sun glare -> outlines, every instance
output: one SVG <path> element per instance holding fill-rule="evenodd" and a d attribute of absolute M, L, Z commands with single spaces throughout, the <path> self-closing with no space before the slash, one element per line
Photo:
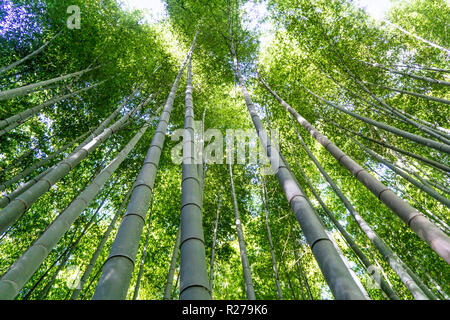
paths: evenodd
<path fill-rule="evenodd" d="M 125 8 L 129 9 L 136 9 L 143 10 L 147 19 L 153 22 L 159 21 L 166 16 L 166 12 L 164 4 L 161 0 L 121 0 Z"/>

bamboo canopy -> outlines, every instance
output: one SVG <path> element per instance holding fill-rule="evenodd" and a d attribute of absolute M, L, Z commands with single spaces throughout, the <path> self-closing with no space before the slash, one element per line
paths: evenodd
<path fill-rule="evenodd" d="M 394 3 L 380 21 L 351 0 L 272 0 L 268 2 L 240 0 L 164 0 L 163 18 L 137 10 L 129 10 L 118 1 L 80 0 L 81 18 L 78 29 L 69 23 L 67 14 L 74 5 L 67 0 L 53 0 L 24 2 L 5 0 L 0 27 L 0 290 L 0 300 L 448 300 L 450 295 L 449 273 L 450 255 L 450 206 L 449 47 L 445 17 L 450 16 L 448 1 L 414 0 Z M 77 13 L 68 18 L 77 25 Z"/>

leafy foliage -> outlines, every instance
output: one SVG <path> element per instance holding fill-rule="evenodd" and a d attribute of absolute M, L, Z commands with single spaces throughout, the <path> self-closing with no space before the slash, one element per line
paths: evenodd
<path fill-rule="evenodd" d="M 359 114 L 415 134 L 429 137 L 420 128 L 385 110 L 375 96 L 394 109 L 439 132 L 448 129 L 448 107 L 442 103 L 387 90 L 385 86 L 450 100 L 448 89 L 444 86 L 422 81 L 368 64 L 377 64 L 419 76 L 448 81 L 448 54 L 401 32 L 388 23 L 375 21 L 350 0 L 283 0 L 257 1 L 165 0 L 168 19 L 158 22 L 145 22 L 142 11 L 125 11 L 115 0 L 48 0 L 34 1 L 4 0 L 0 8 L 0 66 L 7 66 L 49 42 L 44 51 L 0 76 L 0 92 L 93 67 L 99 68 L 30 94 L 0 102 L 0 119 L 6 119 L 55 97 L 104 81 L 101 85 L 46 107 L 0 138 L 0 180 L 6 181 L 85 133 L 94 129 L 123 102 L 123 115 L 150 96 L 149 101 L 124 128 L 112 136 L 37 201 L 0 239 L 0 270 L 2 275 L 106 165 L 116 156 L 150 116 L 165 102 L 181 62 L 198 30 L 197 45 L 193 60 L 194 107 L 196 121 L 205 113 L 205 129 L 216 128 L 225 136 L 227 129 L 254 129 L 242 96 L 236 83 L 228 34 L 229 16 L 240 63 L 249 90 L 266 127 L 278 130 L 280 148 L 321 219 L 372 299 L 386 299 L 382 291 L 370 285 L 370 276 L 308 189 L 296 165 L 297 160 L 326 204 L 373 264 L 379 266 L 394 289 L 402 299 L 413 299 L 412 295 L 365 235 L 311 162 L 299 143 L 293 123 L 284 109 L 257 80 L 258 74 L 290 105 L 352 158 L 449 234 L 450 216 L 446 206 L 395 174 L 357 147 L 346 135 L 348 129 L 448 166 L 448 154 L 421 145 L 369 125 L 320 102 L 305 89 L 311 90 L 322 97 Z M 83 272 L 116 210 L 120 207 L 140 170 L 156 127 L 158 118 L 95 199 L 71 227 L 19 294 L 17 299 L 68 299 L 73 289 L 66 284 L 78 269 Z M 450 292 L 449 266 L 395 215 L 383 205 L 302 128 L 300 134 L 321 164 L 361 215 L 376 232 L 439 298 L 447 299 Z M 309 289 L 313 299 L 334 299 L 275 176 L 266 176 L 270 225 L 284 299 L 307 299 Z M 138 299 L 162 299 L 172 252 L 180 220 L 181 166 L 172 162 L 171 151 L 178 142 L 168 138 L 163 150 L 155 186 L 149 243 Z M 227 165 L 206 164 L 203 203 L 203 223 L 207 258 L 209 263 L 218 199 L 222 199 L 217 236 L 213 299 L 242 299 L 246 298 Z M 277 299 L 262 199 L 262 179 L 259 165 L 233 165 L 234 182 L 257 299 Z M 396 2 L 388 14 L 389 21 L 421 37 L 447 48 L 449 44 L 446 21 L 450 8 L 445 0 Z M 415 177 L 419 177 L 443 196 L 448 196 L 449 173 L 353 134 L 354 138 Z M 81 299 L 91 299 L 114 237 L 113 231 L 81 295 Z M 184 97 L 181 83 L 175 100 L 167 135 L 184 126 Z M 78 5 L 83 13 L 81 30 L 65 28 L 68 5 Z M 7 195 L 70 154 L 73 147 L 6 190 Z M 248 3 L 269 10 L 253 30 L 247 27 Z M 271 23 L 271 40 L 262 44 L 260 28 Z M 95 213 L 95 220 L 75 247 L 71 247 Z M 127 298 L 132 298 L 139 268 L 135 268 Z M 140 261 L 146 234 L 143 233 L 136 262 Z M 53 276 L 53 282 L 47 295 L 41 295 Z M 179 288 L 174 286 L 174 299 L 178 298 Z M 137 95 L 129 97 L 137 87 Z"/>

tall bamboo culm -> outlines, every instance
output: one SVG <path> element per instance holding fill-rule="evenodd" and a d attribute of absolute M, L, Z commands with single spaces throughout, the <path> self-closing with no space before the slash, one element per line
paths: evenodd
<path fill-rule="evenodd" d="M 89 278 L 96 263 L 110 235 L 114 228 L 119 217 L 123 212 L 126 206 L 131 195 L 131 188 L 127 193 L 121 204 L 119 208 L 116 212 L 107 229 L 103 235 L 100 242 L 92 256 L 82 276 L 78 285 L 74 290 L 69 300 L 76 300 L 83 289 L 85 284 Z"/>
<path fill-rule="evenodd" d="M 426 218 L 425 216 L 399 197 L 392 191 L 370 174 L 329 140 L 296 111 L 282 99 L 260 78 L 261 82 L 265 87 L 282 105 L 311 135 L 316 140 L 342 165 L 348 170 L 370 191 L 389 208 L 410 228 L 422 239 L 440 256 L 448 263 L 450 263 L 450 238 Z"/>
<path fill-rule="evenodd" d="M 85 158 L 96 149 L 113 134 L 120 130 L 126 125 L 129 118 L 138 110 L 149 102 L 150 98 L 149 98 L 124 116 L 110 127 L 106 129 L 100 134 L 94 138 L 88 143 L 82 147 L 78 146 L 69 156 L 54 167 L 46 174 L 42 177 L 26 191 L 17 197 L 2 210 L 2 215 L 0 215 L 0 234 L 4 232 L 8 226 L 12 224 L 21 217 L 24 212 L 43 194 L 47 192 L 55 183 L 61 179 L 75 167 Z"/>
<path fill-rule="evenodd" d="M 231 193 L 233 201 L 233 207 L 235 215 L 235 222 L 239 245 L 241 261 L 242 265 L 244 281 L 246 294 L 248 300 L 256 300 L 254 288 L 251 274 L 250 265 L 248 258 L 244 236 L 236 196 L 234 185 L 233 176 L 232 171 L 231 158 L 229 158 L 229 175 L 230 179 Z"/>
<path fill-rule="evenodd" d="M 140 172 L 134 184 L 132 194 L 127 209 L 125 213 L 108 257 L 104 265 L 103 271 L 93 297 L 94 300 L 123 300 L 126 298 L 134 266 L 139 243 L 148 209 L 159 163 L 160 157 L 164 144 L 166 132 L 176 93 L 183 71 L 193 50 L 192 46 L 183 63 L 175 80 L 163 110 L 161 114 L 159 122 Z"/>
<path fill-rule="evenodd" d="M 192 54 L 188 62 L 185 102 L 185 119 L 183 145 L 182 184 L 181 207 L 180 227 L 181 229 L 180 252 L 180 300 L 207 300 L 211 299 L 208 274 L 207 269 L 202 219 L 202 187 L 203 183 L 200 179 L 204 167 L 195 163 L 194 144 L 194 112 L 192 90 Z"/>
<path fill-rule="evenodd" d="M 172 292 L 174 276 L 176 268 L 176 266 L 179 255 L 180 244 L 181 230 L 179 227 L 178 229 L 173 250 L 172 255 L 171 261 L 169 267 L 166 283 L 166 284 L 163 296 L 163 300 L 168 300 L 172 299 Z"/>
<path fill-rule="evenodd" d="M 313 253 L 328 284 L 336 299 L 356 299 L 365 300 L 365 297 L 353 279 L 347 268 L 325 232 L 324 228 L 313 209 L 309 204 L 305 195 L 284 162 L 281 158 L 280 153 L 272 144 L 251 100 L 242 75 L 239 68 L 239 65 L 233 43 L 231 23 L 229 16 L 228 21 L 230 46 L 236 73 L 248 110 L 260 140 L 272 165 L 272 167 L 291 207 L 300 225 L 304 231 L 305 235 Z"/>
<path fill-rule="evenodd" d="M 34 273 L 69 228 L 101 190 L 103 186 L 114 173 L 142 137 L 153 119 L 150 119 L 138 132 L 115 158 L 92 182 L 53 222 L 46 230 L 8 270 L 0 280 L 0 299 L 13 299 Z"/>

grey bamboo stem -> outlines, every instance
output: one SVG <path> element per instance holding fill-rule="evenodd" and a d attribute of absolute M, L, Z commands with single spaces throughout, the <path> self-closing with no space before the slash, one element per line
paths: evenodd
<path fill-rule="evenodd" d="M 184 69 L 193 49 L 192 46 L 178 73 L 160 117 L 159 123 L 156 130 L 142 167 L 133 187 L 132 195 L 113 244 L 108 257 L 104 265 L 103 271 L 93 297 L 94 300 L 123 300 L 126 298 L 134 266 L 139 243 L 146 217 L 159 163 L 160 157 L 164 144 L 166 132 L 177 88 Z"/>
<path fill-rule="evenodd" d="M 0 191 L 2 191 L 24 178 L 26 177 L 35 170 L 43 166 L 48 163 L 52 160 L 60 155 L 65 151 L 70 148 L 80 140 L 84 138 L 87 134 L 83 134 L 83 135 L 77 138 L 56 151 L 40 161 L 29 167 L 20 173 L 0 185 Z"/>
<path fill-rule="evenodd" d="M 59 163 L 38 181 L 34 184 L 26 191 L 17 197 L 4 208 L 0 217 L 0 234 L 4 232 L 8 226 L 9 226 L 19 219 L 26 210 L 30 208 L 33 203 L 38 200 L 40 196 L 48 191 L 56 182 L 60 180 L 107 139 L 113 134 L 122 129 L 128 118 L 132 115 L 141 107 L 147 103 L 151 99 L 149 98 L 140 105 L 125 115 L 113 125 L 105 130 L 99 135 L 91 140 L 89 143 L 82 147 L 78 146 L 67 158 Z"/>
<path fill-rule="evenodd" d="M 200 179 L 201 175 L 199 171 L 203 172 L 203 166 L 195 165 L 194 133 L 194 113 L 192 91 L 192 66 L 191 68 L 192 54 L 188 62 L 185 102 L 185 118 L 183 144 L 182 183 L 181 210 L 181 221 L 180 225 L 181 231 L 180 254 L 180 300 L 210 300 L 211 296 L 208 278 L 202 220 L 202 182 Z"/>
<path fill-rule="evenodd" d="M 445 129 L 439 127 L 438 131 L 432 124 L 425 121 L 417 118 L 410 114 L 402 110 L 393 107 L 387 104 L 372 93 L 347 67 L 344 63 L 342 63 L 345 69 L 352 79 L 374 100 L 380 104 L 378 105 L 365 99 L 358 94 L 351 90 L 346 87 L 340 83 L 330 75 L 317 65 L 316 66 L 326 77 L 358 99 L 372 106 L 386 115 L 391 118 L 394 116 L 400 121 L 412 125 L 431 136 L 436 138 L 443 142 L 449 144 L 449 135 L 441 131 Z"/>
<path fill-rule="evenodd" d="M 323 168 L 315 157 L 311 152 L 297 131 L 298 138 L 308 155 L 327 182 L 346 207 L 357 223 L 360 228 L 386 260 L 397 274 L 401 280 L 415 298 L 422 300 L 428 300 L 426 293 L 422 291 L 419 285 L 406 270 L 406 266 L 398 257 L 373 230 L 359 214 L 350 202 Z"/>
<path fill-rule="evenodd" d="M 412 78 L 418 80 L 430 83 L 442 85 L 446 86 L 450 86 L 450 82 L 444 81 L 422 76 L 420 76 L 405 72 L 392 69 L 378 63 L 371 63 L 359 60 L 357 60 L 367 65 L 397 74 L 398 74 Z"/>
<path fill-rule="evenodd" d="M 84 70 L 55 78 L 28 85 L 21 87 L 13 89 L 6 90 L 0 92 L 0 101 L 14 98 L 16 97 L 25 95 L 29 93 L 34 92 L 38 90 L 44 90 L 47 85 L 81 75 L 82 75 L 90 71 L 98 68 L 88 68 Z"/>
<path fill-rule="evenodd" d="M 43 51 L 62 31 L 59 32 L 47 42 L 45 43 L 40 47 L 29 54 L 23 58 L 5 67 L 1 68 L 0 69 L 0 74 L 7 72 L 33 57 Z"/>
<path fill-rule="evenodd" d="M 363 292 L 366 298 L 366 299 L 370 300 L 370 298 L 367 292 L 353 270 L 351 268 L 348 261 L 340 249 L 336 242 L 331 233 L 327 231 L 327 232 L 329 236 L 331 240 L 332 238 L 332 242 L 342 259 L 346 265 L 353 278 L 362 292 Z"/>
<path fill-rule="evenodd" d="M 397 64 L 392 66 L 397 67 L 404 67 L 412 69 L 416 69 L 429 71 L 446 73 L 450 73 L 450 71 L 449 69 L 445 69 L 433 67 L 429 67 L 421 65 L 413 64 Z"/>
<path fill-rule="evenodd" d="M 309 204 L 303 191 L 297 183 L 292 174 L 281 159 L 279 151 L 273 147 L 266 131 L 259 117 L 247 91 L 244 80 L 240 71 L 238 62 L 233 43 L 230 20 L 229 22 L 229 37 L 231 51 L 233 58 L 235 69 L 248 110 L 260 140 L 272 165 L 272 167 L 291 207 L 300 225 L 304 231 L 305 235 L 313 253 L 326 280 L 332 292 L 337 299 L 365 299 L 364 295 L 354 281 L 324 230 L 323 226 L 314 211 Z"/>
<path fill-rule="evenodd" d="M 99 244 L 91 258 L 88 265 L 85 270 L 80 280 L 79 284 L 72 294 L 69 300 L 76 300 L 83 289 L 85 284 L 89 278 L 90 275 L 104 247 L 110 235 L 114 228 L 119 217 L 123 212 L 126 206 L 131 195 L 131 187 L 122 202 L 119 208 L 116 212 L 107 229 L 103 235 L 101 240 Z"/>
<path fill-rule="evenodd" d="M 360 260 L 366 269 L 373 267 L 373 265 L 369 259 L 362 251 L 350 235 L 334 216 L 331 211 L 328 207 L 323 201 L 316 189 L 315 189 L 296 159 L 295 160 L 298 168 L 308 187 L 323 209 L 326 214 L 330 219 L 342 235 L 350 247 L 356 255 Z M 381 289 L 385 292 L 388 297 L 393 300 L 401 300 L 396 293 L 388 283 L 384 277 L 380 277 L 380 285 Z"/>
<path fill-rule="evenodd" d="M 249 262 L 246 247 L 240 216 L 237 201 L 235 192 L 232 171 L 231 159 L 229 162 L 229 173 L 231 189 L 231 193 L 233 201 L 233 207 L 235 215 L 235 221 L 238 238 L 240 253 L 241 260 L 242 264 L 246 295 L 248 300 L 256 300 Z"/>
<path fill-rule="evenodd" d="M 170 264 L 165 288 L 163 296 L 163 300 L 171 300 L 172 296 L 172 291 L 174 275 L 175 274 L 176 266 L 179 255 L 180 246 L 181 230 L 179 226 L 177 233 Z"/>
<path fill-rule="evenodd" d="M 413 197 L 408 193 L 396 186 L 391 185 L 390 187 L 395 191 L 405 198 L 409 198 L 410 200 L 416 204 L 419 209 L 427 214 L 430 219 L 437 223 L 444 233 L 449 233 L 450 228 L 445 222 L 441 220 L 442 218 L 443 217 L 438 217 L 422 205 L 417 199 Z M 391 180 L 386 178 L 382 175 L 377 172 L 374 168 L 369 165 L 366 166 L 373 172 L 383 181 L 388 185 L 392 182 Z"/>
<path fill-rule="evenodd" d="M 112 189 L 112 185 L 108 191 L 101 203 L 98 207 L 95 212 L 84 227 L 81 233 L 74 242 L 72 240 L 66 253 L 63 256 L 63 258 L 54 274 L 52 276 L 51 280 L 47 284 L 39 295 L 37 300 L 42 300 L 46 298 L 53 284 L 59 273 L 65 266 L 68 260 L 79 243 L 90 227 L 93 223 L 97 215 L 103 207 Z M 114 181 L 113 185 L 116 183 Z"/>
<path fill-rule="evenodd" d="M 203 151 L 204 149 L 204 128 L 205 118 L 207 107 L 206 105 L 203 112 L 201 127 L 202 126 L 200 130 L 200 150 L 198 155 L 196 155 L 199 159 L 198 169 L 199 179 L 201 182 L 201 199 L 202 209 L 203 207 L 203 201 L 205 184 L 206 172 L 206 159 L 204 159 Z"/>
<path fill-rule="evenodd" d="M 358 114 L 354 112 L 350 111 L 327 100 L 319 96 L 313 92 L 308 89 L 304 87 L 305 90 L 322 102 L 355 118 L 359 120 L 377 127 L 390 132 L 399 136 L 434 149 L 448 153 L 450 153 L 450 145 L 445 143 L 435 141 L 403 130 L 372 119 Z"/>
<path fill-rule="evenodd" d="M 298 248 L 296 243 L 297 239 L 296 237 L 292 237 L 293 248 L 294 250 L 294 255 L 296 260 L 296 264 L 295 264 L 297 269 L 299 281 L 301 288 L 303 288 L 303 281 L 305 285 L 309 300 L 314 300 L 308 280 L 308 279 L 305 273 L 301 259 L 302 258 L 298 252 Z"/>
<path fill-rule="evenodd" d="M 420 182 L 413 178 L 395 165 L 372 150 L 368 148 L 352 137 L 346 135 L 366 152 L 374 158 L 379 162 L 382 163 L 397 174 L 415 186 L 435 199 L 446 206 L 450 208 L 450 200 L 440 194 L 430 187 Z"/>
<path fill-rule="evenodd" d="M 10 117 L 4 120 L 0 121 L 0 128 L 4 128 L 0 132 L 0 136 L 2 136 L 26 121 L 27 119 L 36 114 L 44 108 L 48 106 L 54 105 L 54 104 L 71 97 L 75 95 L 96 87 L 100 85 L 106 81 L 103 81 L 98 83 L 79 90 L 75 92 L 63 95 L 60 95 L 49 100 L 39 105 L 24 111 L 16 115 Z"/>
<path fill-rule="evenodd" d="M 142 86 L 142 84 L 128 97 L 127 97 L 123 103 L 119 105 L 119 107 L 109 116 L 78 146 L 73 150 L 72 154 L 77 152 L 90 142 L 96 137 L 102 133 L 106 128 L 117 116 L 130 99 L 137 93 Z M 52 167 L 41 173 L 10 194 L 4 196 L 0 201 L 0 208 L 4 208 L 16 198 L 32 187 L 36 183 L 43 177 L 49 173 L 56 168 L 56 165 Z M 122 124 L 127 125 L 125 120 L 123 120 Z M 133 113 L 137 111 L 139 107 L 133 111 Z M 129 117 L 127 115 L 127 120 Z M 143 104 L 139 105 L 142 106 Z"/>
<path fill-rule="evenodd" d="M 73 223 L 100 191 L 102 187 L 125 159 L 138 142 L 145 132 L 153 119 L 150 119 L 138 132 L 115 158 L 92 182 L 53 222 L 46 230 L 9 269 L 0 280 L 0 299 L 13 299 L 31 277 L 61 238 L 67 231 Z"/>
<path fill-rule="evenodd" d="M 437 169 L 443 170 L 446 173 L 450 173 L 450 168 L 446 165 L 441 163 L 418 155 L 412 152 L 401 149 L 392 145 L 366 136 L 360 133 L 347 128 L 340 125 L 334 121 L 330 120 L 333 125 L 345 130 L 355 135 L 362 137 L 362 138 L 375 143 L 384 147 L 398 152 L 416 159 L 421 161 Z"/>
<path fill-rule="evenodd" d="M 267 232 L 270 249 L 271 253 L 272 261 L 272 267 L 274 272 L 275 282 L 276 287 L 279 300 L 283 300 L 283 297 L 279 279 L 279 275 L 278 271 L 276 258 L 273 245 L 272 238 L 269 221 L 269 211 L 267 207 L 266 196 L 267 198 L 267 192 L 266 188 L 265 179 L 266 178 L 262 177 L 263 186 L 262 195 L 265 218 Z"/>
<path fill-rule="evenodd" d="M 309 132 L 311 136 L 323 146 L 334 158 L 348 170 L 370 191 L 399 217 L 404 222 L 440 256 L 448 263 L 450 263 L 450 238 L 419 212 L 398 196 L 392 191 L 365 170 L 329 140 L 296 111 L 283 100 L 263 82 L 266 88 L 299 123 Z"/>
<path fill-rule="evenodd" d="M 12 201 L 21 194 L 28 190 L 30 188 L 38 181 L 54 168 L 56 166 L 54 166 L 42 172 L 36 176 L 11 193 L 6 195 L 4 195 L 4 197 L 0 199 L 0 208 L 4 208 Z"/>
<path fill-rule="evenodd" d="M 350 76 L 372 99 L 376 101 L 387 110 L 397 116 L 397 117 L 421 130 L 431 136 L 435 138 L 448 145 L 450 144 L 450 140 L 428 127 L 421 124 L 413 120 L 409 117 L 405 116 L 405 112 L 402 112 L 397 109 L 392 107 L 379 98 L 371 91 L 365 86 L 363 82 L 358 79 L 342 60 L 335 50 L 333 49 L 337 57 L 346 71 Z"/>
<path fill-rule="evenodd" d="M 211 293 L 212 295 L 214 284 L 214 277 L 215 257 L 215 252 L 217 240 L 217 235 L 219 219 L 220 209 L 221 209 L 222 201 L 221 195 L 219 195 L 218 198 L 218 203 L 217 207 L 216 218 L 213 233 L 213 237 L 211 250 L 210 265 L 209 280 L 209 284 Z"/>
<path fill-rule="evenodd" d="M 141 83 L 132 93 L 131 95 L 127 97 L 106 119 L 102 121 L 100 125 L 93 131 L 91 133 L 75 150 L 77 151 L 92 141 L 92 139 L 96 137 L 102 133 L 113 121 L 117 117 L 121 111 L 127 104 L 136 94 L 142 87 L 143 83 Z M 121 118 L 116 122 L 122 121 L 123 124 L 126 125 L 126 121 L 148 102 L 150 99 L 149 97 L 146 101 L 138 105 L 132 112 L 127 115 L 125 119 Z"/>
<path fill-rule="evenodd" d="M 422 42 L 432 47 L 440 50 L 444 52 L 448 55 L 450 54 L 450 50 L 435 43 L 431 41 L 425 39 L 408 31 L 401 27 L 389 21 L 385 20 L 383 21 L 387 22 L 390 25 L 401 31 L 401 32 Z"/>
<path fill-rule="evenodd" d="M 139 294 L 140 284 L 143 273 L 144 266 L 147 253 L 148 245 L 150 237 L 151 223 L 153 211 L 153 201 L 154 197 L 152 194 L 152 198 L 150 206 L 150 211 L 148 224 L 146 238 L 142 255 L 141 260 L 141 262 L 137 278 L 132 300 L 136 300 Z"/>
<path fill-rule="evenodd" d="M 294 300 L 297 300 L 297 297 L 294 289 L 292 283 L 290 276 L 288 272 L 284 261 L 282 259 L 282 264 L 284 271 L 286 277 L 288 281 L 288 285 L 292 296 Z M 303 291 L 301 291 L 302 296 L 303 300 L 306 300 L 306 298 Z"/>
<path fill-rule="evenodd" d="M 178 285 L 180 277 L 180 275 L 178 272 L 176 279 L 175 284 L 173 288 L 171 299 L 171 300 L 175 300 L 174 298 L 176 294 L 177 288 L 178 290 Z"/>
<path fill-rule="evenodd" d="M 448 100 L 441 98 L 436 97 L 418 93 L 410 91 L 394 88 L 381 85 L 372 83 L 365 81 L 364 83 L 368 84 L 372 86 L 376 86 L 390 91 L 396 92 L 413 96 L 421 98 L 428 100 L 437 102 L 445 104 L 450 104 L 450 100 Z"/>

